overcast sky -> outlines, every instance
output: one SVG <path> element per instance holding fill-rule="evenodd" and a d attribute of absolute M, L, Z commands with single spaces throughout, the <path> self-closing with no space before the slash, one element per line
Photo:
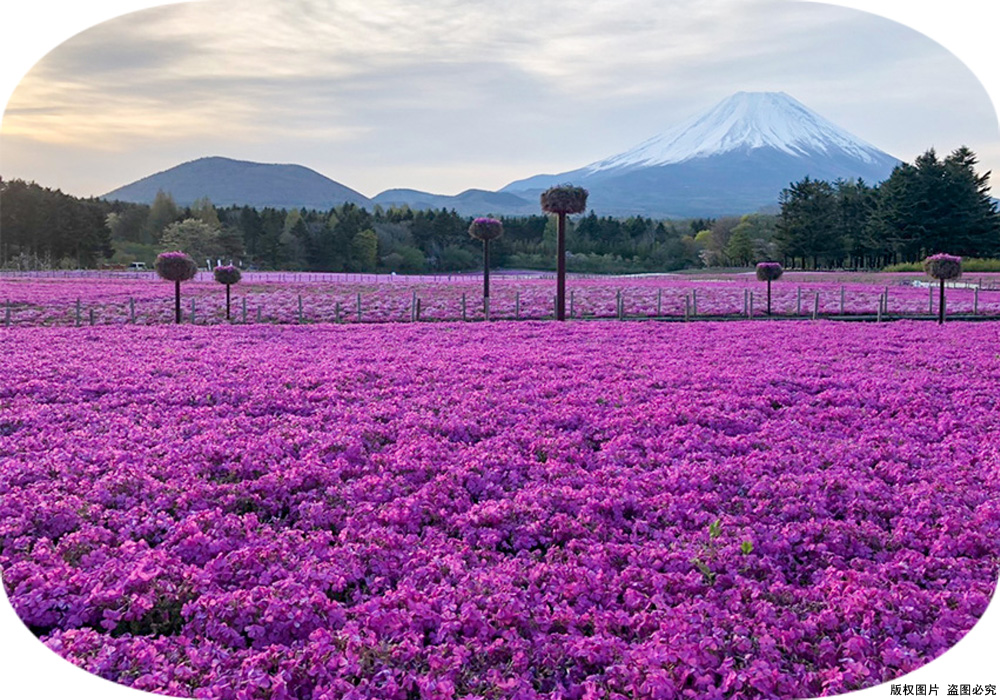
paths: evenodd
<path fill-rule="evenodd" d="M 846 7 L 788 0 L 423 0 L 204 0 L 145 9 L 95 25 L 51 50 L 13 89 L 17 75 L 6 76 L 13 90 L 0 130 L 0 175 L 30 179 L 78 195 L 98 195 L 152 173 L 206 155 L 306 165 L 369 196 L 391 187 L 408 187 L 451 195 L 471 187 L 494 189 L 532 174 L 570 170 L 625 150 L 740 90 L 783 90 L 852 133 L 905 161 L 933 146 L 943 154 L 964 143 L 979 154 L 984 168 L 1000 172 L 1000 133 L 991 99 L 978 77 L 950 51 L 906 25 Z M 987 20 L 957 2 L 948 6 L 978 23 Z M 152 2 L 116 0 L 109 14 Z"/>

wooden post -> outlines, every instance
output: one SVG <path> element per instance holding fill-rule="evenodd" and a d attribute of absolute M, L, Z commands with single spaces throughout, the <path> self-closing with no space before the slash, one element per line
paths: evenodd
<path fill-rule="evenodd" d="M 135 309 L 134 298 L 130 297 L 129 300 L 129 319 L 131 324 L 135 324 Z"/>
<path fill-rule="evenodd" d="M 88 309 L 89 321 L 89 325 L 94 327 L 95 323 L 95 314 L 93 308 Z"/>
<path fill-rule="evenodd" d="M 181 322 L 181 313 L 180 290 L 180 281 L 175 279 L 175 323 L 180 324 Z"/>
<path fill-rule="evenodd" d="M 467 321 L 467 314 L 466 295 L 464 292 L 461 299 L 462 319 L 463 321 Z"/>
<path fill-rule="evenodd" d="M 690 313 L 690 295 L 686 294 L 684 298 L 684 320 L 686 323 L 689 319 Z"/>
<path fill-rule="evenodd" d="M 570 295 L 570 310 L 569 315 L 571 319 L 575 317 L 575 290 L 571 290 Z"/>
<path fill-rule="evenodd" d="M 662 317 L 662 289 L 657 289 L 657 305 L 656 309 L 657 309 L 656 313 L 657 317 Z"/>
<path fill-rule="evenodd" d="M 357 292 L 357 321 L 360 323 L 362 320 L 362 301 L 361 292 Z"/>
<path fill-rule="evenodd" d="M 940 280 L 939 317 L 938 321 L 939 325 L 944 323 L 945 317 L 945 279 Z"/>
<path fill-rule="evenodd" d="M 518 290 L 515 294 L 515 319 L 518 320 L 520 319 L 520 293 Z"/>
<path fill-rule="evenodd" d="M 844 316 L 845 310 L 845 288 L 842 284 L 841 290 L 840 303 L 840 314 Z"/>
<path fill-rule="evenodd" d="M 79 298 L 76 300 L 75 311 L 75 318 L 76 326 L 79 327 L 81 326 L 81 301 Z"/>
<path fill-rule="evenodd" d="M 882 313 L 884 297 L 881 294 L 878 301 L 877 314 L 877 322 L 881 324 L 882 318 Z"/>
<path fill-rule="evenodd" d="M 929 309 L 928 313 L 932 315 L 934 310 L 933 307 L 933 288 L 932 284 L 929 288 Z"/>
<path fill-rule="evenodd" d="M 814 305 L 812 317 L 813 321 L 817 319 L 819 311 L 819 292 L 816 292 L 814 298 Z"/>
<path fill-rule="evenodd" d="M 196 299 L 192 297 L 191 304 L 191 308 L 190 323 L 195 325 L 196 321 Z"/>
<path fill-rule="evenodd" d="M 8 327 L 11 325 L 11 304 L 8 298 L 5 303 L 5 326 Z"/>
<path fill-rule="evenodd" d="M 974 303 L 973 314 L 978 316 L 979 287 L 974 289 Z"/>
<path fill-rule="evenodd" d="M 697 316 L 698 312 L 697 311 L 697 289 L 692 289 L 692 316 Z"/>
<path fill-rule="evenodd" d="M 302 297 L 300 293 L 297 298 L 297 319 L 299 324 L 303 324 L 303 306 Z"/>
<path fill-rule="evenodd" d="M 749 295 L 749 290 L 744 288 L 744 307 L 743 312 L 744 316 L 749 317 L 749 303 L 748 299 Z"/>
<path fill-rule="evenodd" d="M 421 299 L 417 297 L 416 304 L 416 319 L 414 319 L 418 322 L 420 321 L 421 309 Z"/>
<path fill-rule="evenodd" d="M 416 321 L 417 316 L 416 312 L 417 298 L 417 293 L 413 289 L 411 297 L 411 322 Z"/>
<path fill-rule="evenodd" d="M 748 295 L 748 318 L 752 319 L 754 310 L 753 307 L 754 306 L 753 301 L 753 293 L 751 290 Z"/>
<path fill-rule="evenodd" d="M 256 309 L 256 321 L 258 324 L 262 322 L 262 311 L 260 306 L 259 305 Z"/>
<path fill-rule="evenodd" d="M 247 319 L 247 301 L 245 295 L 242 299 L 242 323 L 246 325 Z"/>
<path fill-rule="evenodd" d="M 800 285 L 797 290 L 796 315 L 801 317 L 802 312 L 801 308 L 802 294 L 802 290 Z"/>
<path fill-rule="evenodd" d="M 335 322 L 340 325 L 341 321 L 341 304 L 338 300 L 335 305 Z"/>

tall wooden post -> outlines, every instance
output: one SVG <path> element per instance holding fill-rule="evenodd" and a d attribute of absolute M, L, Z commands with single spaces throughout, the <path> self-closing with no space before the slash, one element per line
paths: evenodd
<path fill-rule="evenodd" d="M 556 305 L 556 320 L 561 321 L 565 321 L 565 309 L 566 267 L 565 263 L 566 237 L 565 232 L 566 214 L 559 211 L 558 216 L 557 241 L 557 282 Z"/>

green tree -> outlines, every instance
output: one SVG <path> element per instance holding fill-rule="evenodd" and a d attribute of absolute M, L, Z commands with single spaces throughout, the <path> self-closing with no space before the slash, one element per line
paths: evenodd
<path fill-rule="evenodd" d="M 832 184 L 807 177 L 783 190 L 779 197 L 781 209 L 776 225 L 775 239 L 779 253 L 787 259 L 801 259 L 804 268 L 808 259 L 812 260 L 813 269 L 819 267 L 821 260 L 825 262 L 831 255 L 837 255 L 842 246 L 836 239 L 836 198 Z"/>
<path fill-rule="evenodd" d="M 375 270 L 378 257 L 378 239 L 377 235 L 373 229 L 368 228 L 358 232 L 353 238 L 351 242 L 351 248 L 352 258 L 357 271 L 368 272 Z"/>
<path fill-rule="evenodd" d="M 142 243 L 152 243 L 160 241 L 161 233 L 171 224 L 181 219 L 181 213 L 172 196 L 160 190 L 157 194 L 150 208 L 146 224 L 142 232 Z"/>
<path fill-rule="evenodd" d="M 199 266 L 209 260 L 211 261 L 210 267 L 214 265 L 217 258 L 222 252 L 219 240 L 219 230 L 197 219 L 190 218 L 182 221 L 173 223 L 166 227 L 161 237 L 160 246 L 164 251 L 182 251 L 188 254 Z"/>

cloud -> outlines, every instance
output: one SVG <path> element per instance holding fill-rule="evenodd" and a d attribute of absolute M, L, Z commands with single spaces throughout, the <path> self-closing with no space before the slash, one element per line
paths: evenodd
<path fill-rule="evenodd" d="M 782 0 L 595 0 L 436 0 L 418 3 L 395 0 L 207 0 L 155 8 L 120 17 L 78 35 L 46 56 L 28 75 L 13 96 L 3 122 L 4 144 L 15 144 L 13 163 L 29 155 L 33 145 L 62 149 L 64 170 L 98 154 L 135 155 L 136 165 L 148 162 L 142 154 L 196 153 L 196 149 L 250 159 L 273 153 L 281 162 L 301 162 L 365 192 L 401 185 L 450 192 L 474 186 L 494 188 L 533 173 L 540 162 L 549 172 L 570 169 L 619 152 L 739 90 L 783 90 L 867 140 L 905 159 L 922 150 L 932 136 L 992 149 L 997 141 L 995 113 L 976 79 L 952 55 L 923 36 L 893 22 L 842 7 Z M 90 192 L 105 191 L 124 183 L 107 181 Z M 963 104 L 956 114 L 944 102 Z"/>

